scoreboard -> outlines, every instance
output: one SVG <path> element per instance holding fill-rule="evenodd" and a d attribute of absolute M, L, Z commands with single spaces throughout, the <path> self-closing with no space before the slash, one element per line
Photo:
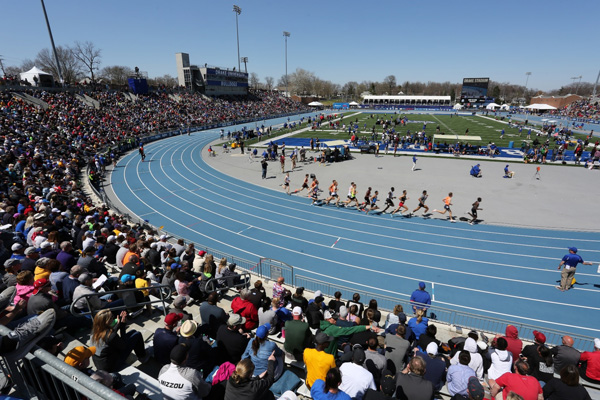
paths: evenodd
<path fill-rule="evenodd" d="M 210 95 L 247 95 L 248 91 L 248 73 L 244 72 L 218 68 L 208 67 L 201 69 L 205 86 L 205 94 Z"/>
<path fill-rule="evenodd" d="M 490 78 L 464 78 L 461 93 L 461 103 L 469 103 L 473 104 L 486 102 L 487 98 L 488 88 Z"/>

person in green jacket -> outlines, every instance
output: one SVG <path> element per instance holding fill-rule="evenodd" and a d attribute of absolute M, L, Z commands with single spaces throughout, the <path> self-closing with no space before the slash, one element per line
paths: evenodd
<path fill-rule="evenodd" d="M 345 336 L 360 332 L 367 330 L 373 330 L 376 334 L 381 330 L 377 327 L 373 327 L 370 325 L 360 325 L 349 327 L 342 327 L 335 325 L 337 316 L 337 313 L 333 313 L 327 309 L 324 313 L 324 320 L 320 321 L 320 330 L 326 334 L 335 338 L 335 340 L 331 341 L 329 345 L 324 351 L 337 357 L 337 351 L 338 347 L 337 338 L 341 336 Z"/>

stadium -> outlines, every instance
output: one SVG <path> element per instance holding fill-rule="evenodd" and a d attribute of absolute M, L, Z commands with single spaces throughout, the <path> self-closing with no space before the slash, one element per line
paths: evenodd
<path fill-rule="evenodd" d="M 595 183 L 600 165 L 600 104 L 595 88 L 580 95 L 543 95 L 519 85 L 510 99 L 489 76 L 469 74 L 451 89 L 411 91 L 408 83 L 385 89 L 389 82 L 336 90 L 327 95 L 302 89 L 301 73 L 287 74 L 287 33 L 285 74 L 277 85 L 257 85 L 242 56 L 235 66 L 190 62 L 198 55 L 171 50 L 172 79 L 157 79 L 141 69 L 99 69 L 94 64 L 81 76 L 69 78 L 68 56 L 55 49 L 57 69 L 44 65 L 0 66 L 0 161 L 2 165 L 0 255 L 2 266 L 0 346 L 0 392 L 5 399 L 199 399 L 396 398 L 405 399 L 600 399 L 600 309 L 595 302 L 600 288 L 600 231 L 594 208 L 600 189 Z"/>

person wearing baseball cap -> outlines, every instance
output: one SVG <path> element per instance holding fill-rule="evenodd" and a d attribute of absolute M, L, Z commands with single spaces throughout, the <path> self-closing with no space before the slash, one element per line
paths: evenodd
<path fill-rule="evenodd" d="M 333 355 L 326 352 L 331 343 L 335 343 L 335 338 L 323 332 L 318 332 L 315 337 L 316 348 L 305 348 L 303 357 L 306 369 L 306 378 L 305 383 L 309 389 L 317 379 L 325 380 L 326 375 L 329 370 L 336 367 L 335 359 Z"/>
<path fill-rule="evenodd" d="M 283 353 L 279 347 L 272 341 L 268 339 L 268 334 L 271 329 L 271 325 L 268 323 L 258 327 L 256 330 L 256 336 L 250 340 L 244 353 L 241 359 L 250 358 L 254 365 L 255 365 L 254 376 L 260 375 L 268 369 L 269 355 L 273 354 L 276 359 L 278 359 L 277 366 L 275 370 L 275 380 L 277 380 L 281 375 L 283 371 Z"/>
<path fill-rule="evenodd" d="M 576 247 L 568 247 L 569 253 L 563 257 L 558 267 L 559 271 L 564 265 L 564 268 L 561 273 L 561 282 L 559 286 L 556 286 L 557 289 L 563 291 L 563 292 L 568 290 L 572 287 L 576 270 L 577 265 L 580 263 L 584 265 L 592 265 L 592 262 L 585 262 L 581 256 L 577 254 L 578 250 Z"/>
<path fill-rule="evenodd" d="M 25 248 L 19 243 L 14 243 L 11 247 L 12 254 L 10 258 L 15 258 L 21 260 L 25 258 L 24 252 Z"/>
<path fill-rule="evenodd" d="M 299 361 L 303 361 L 303 351 L 312 344 L 313 335 L 307 322 L 303 321 L 302 316 L 302 310 L 300 306 L 297 306 L 292 309 L 292 320 L 285 321 L 284 330 L 285 334 L 284 349 L 286 352 L 288 357 Z"/>
<path fill-rule="evenodd" d="M 422 309 L 427 310 L 431 304 L 431 297 L 429 293 L 425 290 L 426 286 L 425 282 L 420 281 L 418 285 L 420 287 L 412 293 L 410 300 L 413 310 L 416 314 L 417 309 Z"/>
<path fill-rule="evenodd" d="M 77 346 L 70 350 L 66 355 L 64 359 L 65 363 L 79 370 L 84 370 L 90 367 L 90 359 L 96 352 L 96 347 Z"/>
<path fill-rule="evenodd" d="M 163 365 L 170 364 L 170 355 L 171 351 L 177 344 L 179 339 L 177 333 L 179 331 L 178 324 L 183 318 L 183 314 L 170 313 L 165 316 L 164 321 L 165 327 L 156 329 L 153 339 L 154 357 L 157 361 Z"/>
<path fill-rule="evenodd" d="M 246 321 L 244 317 L 234 313 L 230 313 L 226 325 L 222 325 L 218 328 L 216 338 L 218 344 L 218 348 L 221 354 L 221 359 L 236 364 L 241 360 L 242 355 L 245 351 L 250 338 L 249 334 L 244 332 L 242 328 Z"/>

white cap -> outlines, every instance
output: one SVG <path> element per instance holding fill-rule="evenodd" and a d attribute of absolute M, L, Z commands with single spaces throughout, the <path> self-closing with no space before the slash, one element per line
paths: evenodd
<path fill-rule="evenodd" d="M 438 354 L 438 346 L 435 342 L 431 342 L 427 345 L 426 349 L 426 353 L 429 354 L 434 355 L 434 356 Z"/>
<path fill-rule="evenodd" d="M 19 243 L 15 243 L 11 246 L 11 250 L 13 251 L 17 251 L 23 248 L 23 246 Z"/>
<path fill-rule="evenodd" d="M 482 341 L 477 341 L 477 346 L 482 350 L 486 350 L 488 347 L 486 343 Z"/>
<path fill-rule="evenodd" d="M 107 242 L 111 242 L 116 240 L 116 236 L 114 235 L 110 235 L 109 237 L 108 235 Z"/>
<path fill-rule="evenodd" d="M 297 306 L 293 308 L 292 313 L 294 315 L 302 315 L 302 311 L 301 307 Z"/>
<path fill-rule="evenodd" d="M 296 400 L 298 399 L 297 395 L 293 391 L 289 390 L 285 392 L 279 398 L 279 400 Z"/>
<path fill-rule="evenodd" d="M 595 348 L 600 349 L 600 338 L 595 338 L 594 340 L 594 344 Z"/>
<path fill-rule="evenodd" d="M 52 208 L 51 212 L 54 213 L 58 213 L 61 211 L 57 208 Z"/>
<path fill-rule="evenodd" d="M 164 234 L 160 236 L 160 240 L 166 240 L 167 239 L 167 235 L 164 235 Z"/>
<path fill-rule="evenodd" d="M 319 297 L 317 296 L 322 296 L 322 292 L 319 290 L 317 290 L 314 294 L 314 298 Z"/>
<path fill-rule="evenodd" d="M 45 241 L 41 243 L 40 247 L 43 248 L 48 248 L 52 247 L 52 243 L 47 241 Z"/>
<path fill-rule="evenodd" d="M 150 245 L 151 248 L 155 248 L 157 247 L 157 243 L 156 242 L 152 242 Z"/>

